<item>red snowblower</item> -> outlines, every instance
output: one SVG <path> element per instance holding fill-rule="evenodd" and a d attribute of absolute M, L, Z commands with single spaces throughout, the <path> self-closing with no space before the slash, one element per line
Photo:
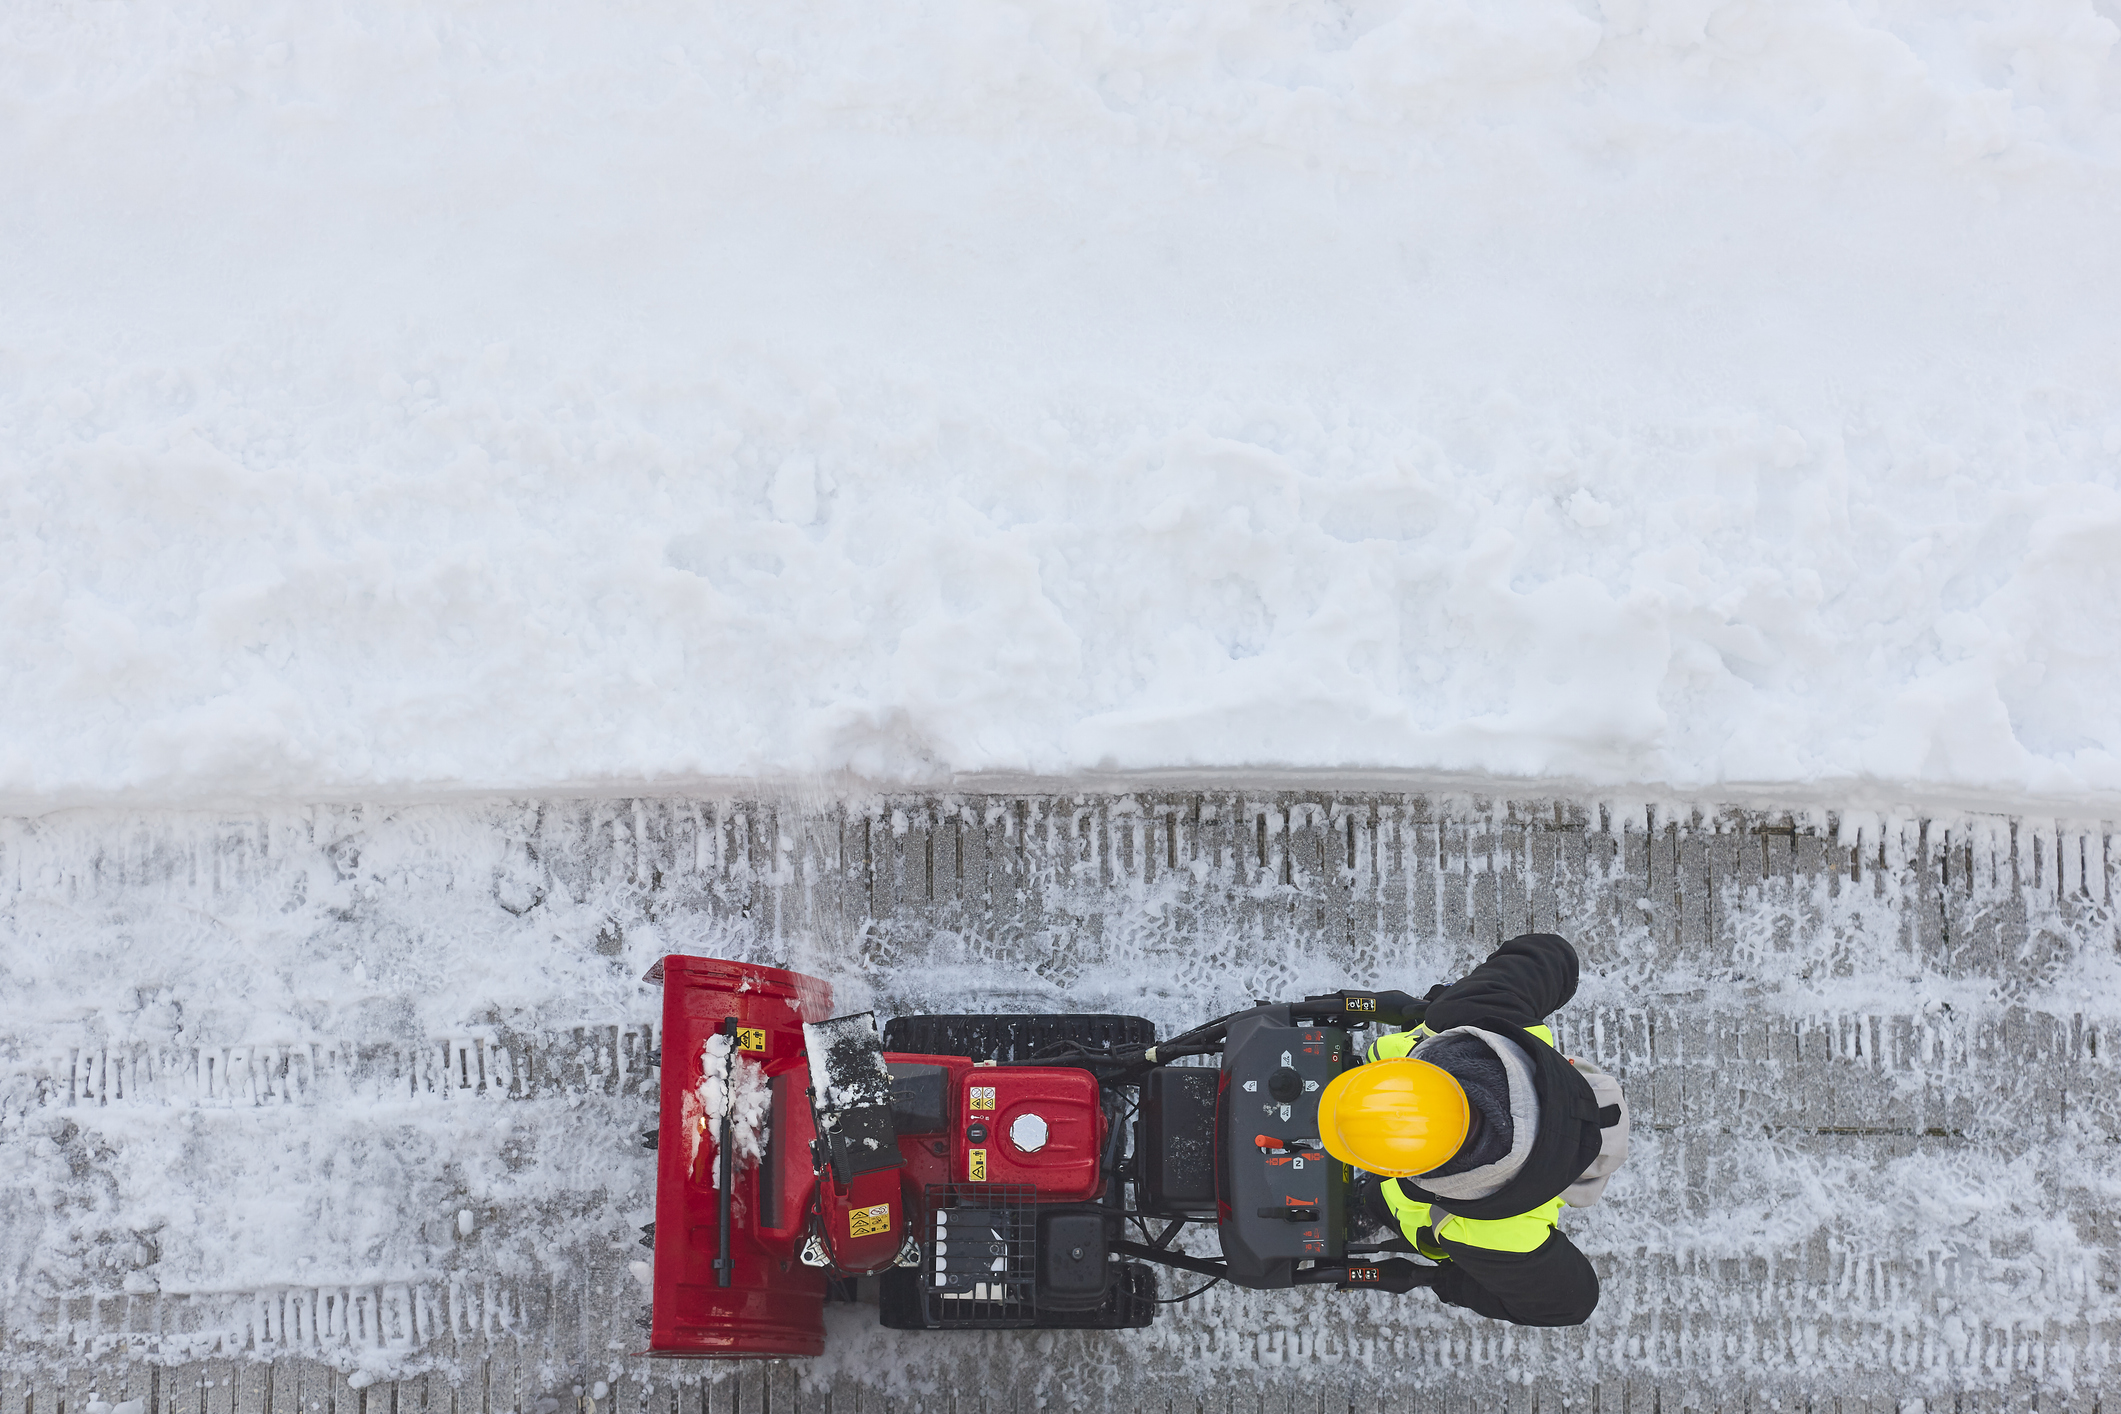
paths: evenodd
<path fill-rule="evenodd" d="M 1145 1328 L 1159 1307 L 1157 1266 L 1254 1289 L 1310 1285 L 1397 1289 L 1400 1262 L 1363 1260 L 1382 1248 L 1353 1241 L 1343 1198 L 1350 1173 L 1319 1149 L 1315 1106 L 1324 1085 L 1361 1055 L 1349 1031 L 1375 1023 L 1407 1024 L 1420 1005 L 1402 992 L 1347 992 L 1251 1007 L 1159 1043 L 1148 1020 L 1122 1015 L 921 1015 L 892 1018 L 879 1033 L 872 1013 L 833 1017 L 829 984 L 793 971 L 673 954 L 648 974 L 665 989 L 658 1153 L 650 1355 L 674 1357 L 800 1357 L 822 1352 L 826 1302 L 855 1298 L 858 1279 L 875 1278 L 881 1324 L 902 1330 Z M 1172 1245 L 1189 1224 L 1214 1229 L 1221 1258 L 1188 1255 Z"/>

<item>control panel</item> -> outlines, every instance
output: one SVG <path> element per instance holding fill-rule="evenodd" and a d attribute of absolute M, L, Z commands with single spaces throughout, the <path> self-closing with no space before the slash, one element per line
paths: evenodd
<path fill-rule="evenodd" d="M 1318 1139 L 1317 1110 L 1321 1092 L 1345 1067 L 1349 1054 L 1349 1034 L 1339 1027 L 1286 1025 L 1286 1010 L 1277 1008 L 1233 1020 L 1225 1047 L 1222 1134 L 1226 1179 L 1221 1239 L 1235 1284 L 1266 1286 L 1291 1284 L 1296 1261 L 1336 1259 L 1343 1255 L 1345 1225 L 1341 1165 L 1323 1151 Z"/>

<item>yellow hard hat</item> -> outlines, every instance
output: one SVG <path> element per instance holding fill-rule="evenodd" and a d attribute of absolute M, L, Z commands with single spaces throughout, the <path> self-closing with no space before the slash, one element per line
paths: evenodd
<path fill-rule="evenodd" d="M 1470 1123 L 1470 1107 L 1463 1088 L 1451 1074 L 1432 1063 L 1408 1057 L 1371 1062 L 1343 1072 L 1326 1085 L 1318 1104 L 1318 1124 L 1323 1146 L 1335 1159 L 1385 1177 L 1408 1177 L 1425 1173 L 1449 1160 L 1464 1142 Z"/>

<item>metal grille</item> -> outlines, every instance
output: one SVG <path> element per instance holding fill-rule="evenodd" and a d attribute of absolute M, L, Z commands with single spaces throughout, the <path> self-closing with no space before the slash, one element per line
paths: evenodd
<path fill-rule="evenodd" d="M 926 1196 L 930 1214 L 928 1260 L 923 1275 L 923 1296 L 931 1322 L 940 1328 L 1017 1327 L 1033 1325 L 1036 1272 L 1036 1189 L 1030 1186 L 997 1184 L 972 1187 L 952 1185 L 929 1186 Z"/>

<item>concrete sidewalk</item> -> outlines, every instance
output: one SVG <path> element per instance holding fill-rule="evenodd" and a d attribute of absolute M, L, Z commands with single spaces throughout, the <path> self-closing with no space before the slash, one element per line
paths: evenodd
<path fill-rule="evenodd" d="M 663 946 L 830 968 L 846 998 L 886 1013 L 987 1008 L 1137 1011 L 1167 1030 L 1245 999 L 1343 983 L 1426 988 L 1520 930 L 1559 930 L 1583 952 L 1585 985 L 1555 1024 L 1562 1047 L 1613 1069 L 1635 1106 L 1636 1150 L 1603 1204 L 1566 1220 L 1605 1283 L 1599 1314 L 1577 1331 L 1503 1329 L 1415 1295 L 1208 1292 L 1139 1334 L 895 1336 L 857 1307 L 834 1312 L 832 1355 L 806 1366 L 672 1367 L 633 1359 L 641 1301 L 626 1224 L 567 1254 L 541 1251 L 537 1228 L 571 1201 L 558 1155 L 524 1158 L 547 1204 L 481 1213 L 478 1244 L 413 1232 L 385 1242 L 374 1277 L 318 1283 L 294 1268 L 236 1290 L 201 1287 L 113 1210 L 89 1220 L 100 1147 L 172 1145 L 201 1113 L 237 1126 L 379 1125 L 408 1113 L 511 1114 L 518 1129 L 609 1136 L 618 1154 L 653 1103 L 654 998 L 585 1026 L 489 1025 L 424 1035 L 377 1011 L 363 1030 L 240 1045 L 114 1045 L 92 1028 L 0 1036 L 0 1153 L 8 1157 L 0 1414 L 92 1414 L 137 1399 L 144 1414 L 555 1414 L 594 1396 L 598 1412 L 1089 1408 L 1264 1410 L 2094 1409 L 2121 1381 L 2121 1228 L 2115 1221 L 2121 1009 L 2108 829 L 1991 818 L 1930 821 L 1350 794 L 1174 793 L 788 803 L 664 800 L 288 810 L 244 818 L 67 813 L 0 829 L 0 920 L 10 950 L 33 946 L 41 910 L 145 938 L 175 911 L 298 950 L 311 938 L 428 927 L 437 968 L 549 914 L 620 968 Z M 450 1131 L 430 1125 L 390 1201 L 431 1226 Z M 645 1204 L 648 1166 L 627 1155 L 615 1183 Z M 344 1371 L 362 1365 L 404 1377 L 351 1388 Z"/>

